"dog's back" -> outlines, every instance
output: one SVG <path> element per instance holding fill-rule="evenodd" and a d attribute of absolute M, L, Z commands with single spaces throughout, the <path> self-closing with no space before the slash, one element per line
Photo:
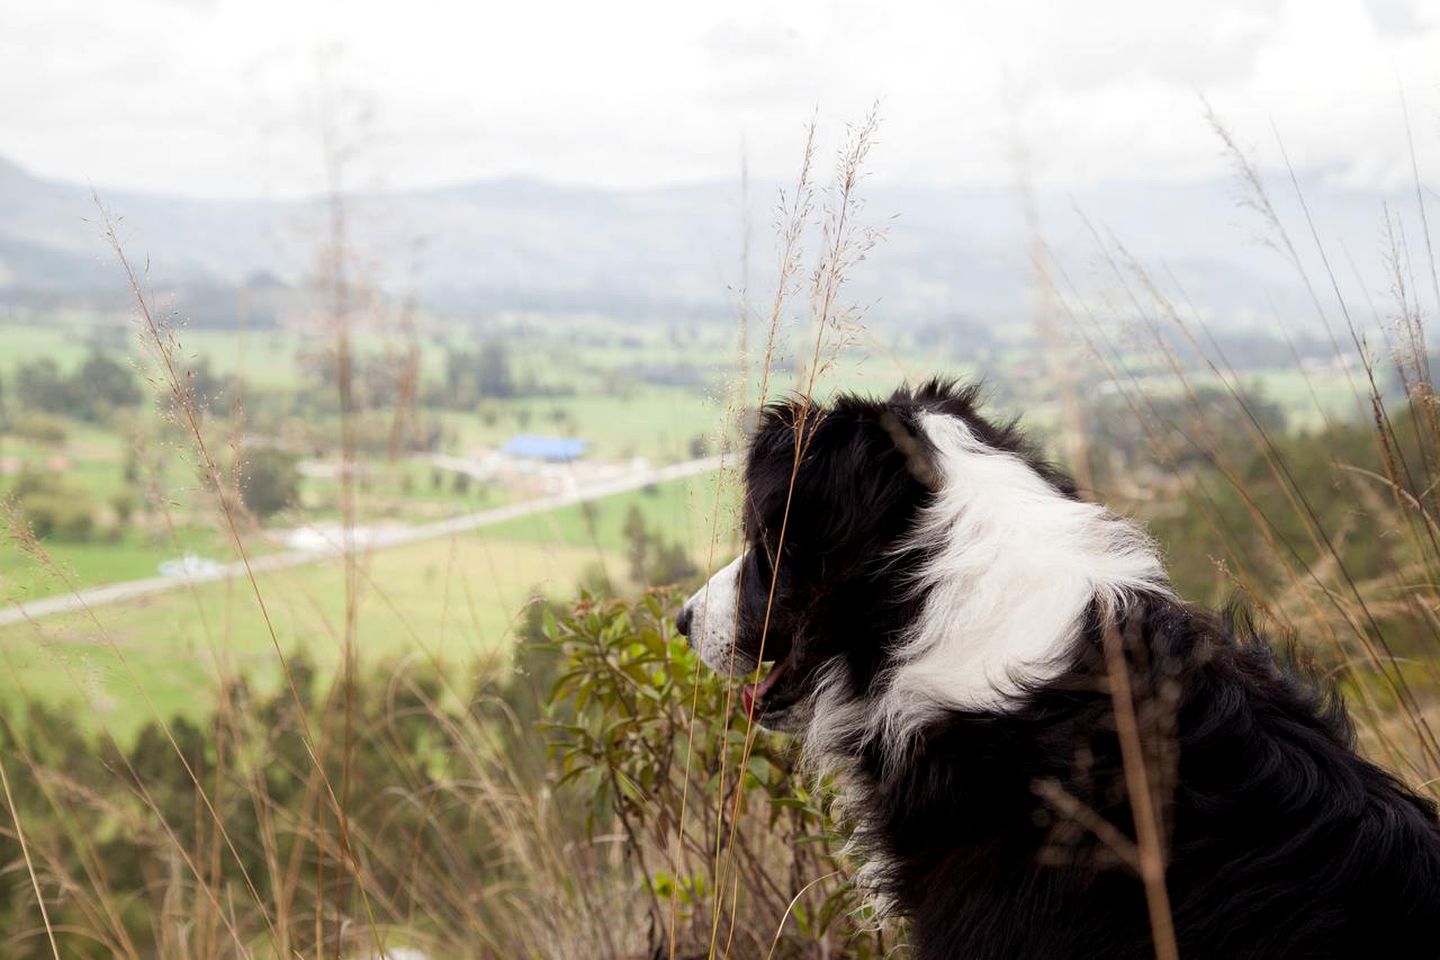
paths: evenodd
<path fill-rule="evenodd" d="M 1429 956 L 1440 952 L 1440 831 L 1434 806 L 1355 753 L 1341 702 L 1248 632 L 1162 597 L 1141 601 L 1122 624 L 1129 677 L 1146 746 L 1145 768 L 1165 834 L 1166 890 L 1181 957 L 1282 957 Z M 1085 636 L 1075 671 L 1031 693 L 1022 708 L 1003 715 L 954 713 L 928 729 L 906 765 L 871 757 L 864 821 L 876 849 L 884 851 L 880 878 L 911 922 L 917 957 L 1153 957 L 1152 925 L 1137 871 L 1122 758 L 1097 625 Z"/>

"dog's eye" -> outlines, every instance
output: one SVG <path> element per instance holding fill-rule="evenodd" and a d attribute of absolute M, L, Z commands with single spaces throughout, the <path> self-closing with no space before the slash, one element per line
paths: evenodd
<path fill-rule="evenodd" d="M 766 581 L 772 576 L 777 564 L 777 557 L 772 544 L 769 543 L 767 538 L 762 537 L 753 542 L 749 553 L 755 572 Z"/>
<path fill-rule="evenodd" d="M 748 572 L 758 577 L 764 577 L 768 575 L 773 566 L 768 552 L 763 540 L 756 539 L 749 544 L 746 557 L 748 568 Z"/>

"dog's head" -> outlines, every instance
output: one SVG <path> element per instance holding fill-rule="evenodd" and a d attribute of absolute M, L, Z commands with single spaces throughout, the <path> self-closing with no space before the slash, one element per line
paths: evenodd
<path fill-rule="evenodd" d="M 897 432 L 913 439 L 907 411 L 885 404 L 843 399 L 827 409 L 797 401 L 767 408 L 749 447 L 743 506 L 745 551 L 701 588 L 683 607 L 678 623 L 710 668 L 729 674 L 752 673 L 760 662 L 774 664 L 761 683 L 744 687 L 745 707 L 770 728 L 788 729 L 802 719 L 796 710 L 818 682 L 821 670 L 838 658 L 853 660 L 857 675 L 876 672 L 883 639 L 862 640 L 851 617 L 875 624 L 878 604 L 889 600 L 875 595 L 881 572 L 927 494 L 926 484 L 894 440 Z M 915 463 L 923 463 L 924 453 L 916 440 Z"/>
<path fill-rule="evenodd" d="M 914 393 L 902 390 L 884 402 L 845 395 L 826 408 L 795 401 L 767 408 L 752 441 L 745 475 L 744 518 L 746 550 L 687 601 L 678 622 L 709 667 L 728 674 L 750 673 L 761 663 L 774 664 L 761 682 L 744 688 L 746 707 L 769 728 L 794 729 L 807 721 L 813 694 L 821 684 L 841 684 L 853 695 L 872 693 L 889 671 L 923 611 L 926 590 L 918 578 L 937 544 L 919 533 L 925 511 L 943 498 L 949 478 L 945 449 L 935 443 L 933 418 L 947 418 L 973 442 L 1008 458 L 1023 452 L 1019 437 L 1012 430 L 992 424 L 978 413 L 975 390 L 935 382 Z M 1059 498 L 1072 495 L 1067 482 L 1032 459 L 1027 469 Z"/>
<path fill-rule="evenodd" d="M 746 549 L 686 602 L 677 623 L 710 668 L 740 676 L 772 663 L 762 682 L 744 687 L 745 709 L 771 729 L 796 730 L 816 719 L 817 712 L 863 709 L 865 722 L 910 728 L 934 708 L 992 706 L 1055 660 L 1097 592 L 1120 592 L 1164 579 L 1148 541 L 1134 529 L 1075 497 L 1073 484 L 1030 452 L 1017 431 L 980 415 L 976 390 L 935 381 L 914 392 L 902 390 L 884 401 L 845 396 L 824 407 L 795 401 L 767 408 L 751 443 L 745 476 L 743 517 Z"/>

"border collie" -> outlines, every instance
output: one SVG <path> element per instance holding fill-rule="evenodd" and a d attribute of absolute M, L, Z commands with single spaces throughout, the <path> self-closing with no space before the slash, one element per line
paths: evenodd
<path fill-rule="evenodd" d="M 1165 897 L 1181 957 L 1270 958 L 1440 956 L 1440 830 L 1433 805 L 1357 754 L 1342 703 L 1285 656 L 1279 656 L 1238 617 L 1216 617 L 1174 596 L 1153 543 L 1138 527 L 1078 497 L 1071 481 L 1039 459 L 1015 429 L 983 418 L 975 389 L 938 380 L 880 401 L 844 395 L 825 408 L 796 402 L 768 407 L 749 447 L 744 504 L 746 550 L 685 603 L 677 623 L 707 665 L 726 674 L 751 674 L 772 663 L 762 682 L 743 687 L 745 712 L 769 729 L 793 732 L 817 769 L 838 775 L 863 866 L 860 881 L 882 906 L 908 918 L 914 957 L 1128 958 L 1154 955 L 1152 925 L 1136 855 L 1115 676 L 1127 679 L 1164 866 Z"/>

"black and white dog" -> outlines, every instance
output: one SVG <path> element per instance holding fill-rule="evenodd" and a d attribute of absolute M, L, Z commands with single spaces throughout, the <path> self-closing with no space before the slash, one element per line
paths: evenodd
<path fill-rule="evenodd" d="M 1181 957 L 1249 958 L 1440 956 L 1440 834 L 1435 807 L 1356 754 L 1342 704 L 1242 624 L 1197 610 L 1173 596 L 1154 545 L 1139 528 L 1076 496 L 1071 482 L 1037 458 L 1014 429 L 982 418 L 974 389 L 937 381 L 881 402 L 848 396 L 806 413 L 798 402 L 768 408 L 749 449 L 744 506 L 747 550 L 687 601 L 677 622 L 708 666 L 741 675 L 773 662 L 762 682 L 744 687 L 745 708 L 768 728 L 794 732 L 819 768 L 840 774 L 870 890 L 908 919 L 916 958 L 1124 958 L 1153 956 L 1152 926 L 1133 858 L 1116 853 L 1134 834 L 1105 650 L 1120 650 L 1133 693 L 1165 855 L 1165 885 Z M 1104 822 L 1124 833 L 1100 842 Z"/>

